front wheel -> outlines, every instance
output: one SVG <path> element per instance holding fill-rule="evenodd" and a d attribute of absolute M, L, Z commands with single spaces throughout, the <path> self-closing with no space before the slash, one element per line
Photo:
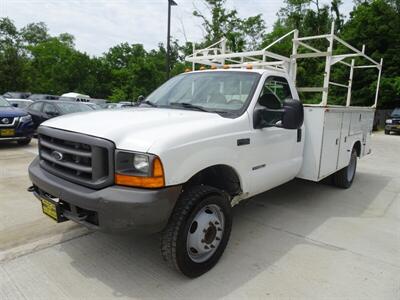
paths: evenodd
<path fill-rule="evenodd" d="M 385 135 L 389 135 L 390 134 L 390 130 L 386 130 L 384 131 Z"/>
<path fill-rule="evenodd" d="M 193 278 L 198 277 L 212 268 L 218 261 L 222 255 L 228 242 L 231 230 L 232 223 L 231 206 L 227 198 L 216 189 L 208 186 L 194 186 L 183 192 L 175 208 L 167 227 L 163 233 L 161 244 L 162 255 L 165 261 L 188 277 Z"/>
<path fill-rule="evenodd" d="M 336 172 L 333 177 L 333 181 L 336 186 L 347 189 L 348 188 L 352 185 L 355 176 L 357 164 L 357 153 L 356 149 L 353 149 L 351 154 L 350 161 L 348 166 Z"/>
<path fill-rule="evenodd" d="M 27 139 L 19 140 L 16 142 L 20 145 L 27 145 L 31 142 L 31 138 L 25 138 Z"/>

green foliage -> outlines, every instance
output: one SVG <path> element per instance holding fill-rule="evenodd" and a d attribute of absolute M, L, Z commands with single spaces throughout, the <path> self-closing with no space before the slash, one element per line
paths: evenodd
<path fill-rule="evenodd" d="M 193 13 L 194 16 L 202 19 L 202 23 L 205 34 L 204 38 L 203 45 L 209 45 L 221 40 L 224 36 L 227 40 L 227 44 L 229 49 L 234 52 L 241 51 L 248 49 L 251 50 L 257 48 L 265 32 L 265 25 L 261 14 L 247 18 L 239 18 L 238 14 L 236 10 L 229 10 L 225 8 L 226 0 L 203 0 L 208 9 L 208 13 L 212 18 L 207 18 L 206 14 L 197 9 Z"/>

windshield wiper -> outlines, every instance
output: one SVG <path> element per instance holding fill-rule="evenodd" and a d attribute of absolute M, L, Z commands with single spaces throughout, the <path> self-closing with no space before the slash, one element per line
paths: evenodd
<path fill-rule="evenodd" d="M 141 102 L 140 101 L 139 105 L 144 104 L 146 104 L 153 107 L 159 107 L 157 105 L 149 101 L 146 100 Z"/>
<path fill-rule="evenodd" d="M 206 112 L 213 112 L 206 109 L 201 106 L 190 104 L 192 103 L 182 102 L 174 102 L 169 104 L 172 106 L 177 106 L 190 109 L 193 109 Z"/>

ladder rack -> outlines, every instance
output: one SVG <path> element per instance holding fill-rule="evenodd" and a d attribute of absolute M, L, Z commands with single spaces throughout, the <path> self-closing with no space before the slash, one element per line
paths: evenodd
<path fill-rule="evenodd" d="M 377 68 L 378 72 L 374 104 L 371 107 L 376 108 L 378 99 L 383 60 L 382 57 L 379 63 L 365 54 L 365 45 L 363 45 L 362 50 L 357 49 L 335 35 L 334 21 L 332 23 L 331 32 L 328 34 L 304 37 L 299 37 L 299 31 L 296 29 L 289 32 L 262 49 L 257 51 L 239 52 L 233 53 L 228 50 L 226 46 L 226 39 L 224 38 L 204 49 L 195 49 L 193 45 L 193 53 L 185 58 L 185 60 L 192 63 L 192 69 L 195 70 L 196 64 L 210 66 L 216 68 L 218 67 L 268 69 L 287 73 L 290 79 L 295 83 L 296 87 L 299 92 L 322 92 L 322 99 L 319 106 L 327 106 L 329 89 L 330 86 L 337 86 L 347 89 L 346 106 L 351 106 L 351 98 L 352 84 L 354 69 Z M 297 69 L 297 59 L 315 58 L 324 56 L 326 60 L 325 65 L 323 87 L 297 87 L 296 83 Z M 331 67 L 337 63 L 342 64 L 350 68 L 348 84 L 334 82 L 330 81 Z M 292 35 L 292 54 L 288 57 L 269 51 L 268 49 Z M 311 40 L 320 40 L 323 39 L 328 39 L 329 45 L 325 52 L 310 46 L 307 42 Z M 348 49 L 350 53 L 344 54 L 333 54 L 335 42 L 342 45 Z M 364 65 L 355 65 L 355 57 L 360 57 L 368 60 L 370 64 Z M 298 52 L 300 46 L 310 51 L 302 54 Z M 350 63 L 344 60 L 351 58 Z"/>

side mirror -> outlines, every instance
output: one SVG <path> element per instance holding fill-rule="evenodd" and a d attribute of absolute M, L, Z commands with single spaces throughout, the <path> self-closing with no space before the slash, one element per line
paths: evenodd
<path fill-rule="evenodd" d="M 283 108 L 278 109 L 274 109 L 265 107 L 261 107 L 257 108 L 254 112 L 253 120 L 253 124 L 255 129 L 259 129 L 267 127 L 279 127 L 287 129 L 298 129 L 302 126 L 304 119 L 304 112 L 302 103 L 299 101 L 290 99 L 286 99 L 283 104 Z"/>
<path fill-rule="evenodd" d="M 283 108 L 284 112 L 282 122 L 282 127 L 286 129 L 299 129 L 303 125 L 304 119 L 304 111 L 303 104 L 298 100 L 289 99 L 285 100 L 283 104 Z"/>
<path fill-rule="evenodd" d="M 145 98 L 143 95 L 139 95 L 141 96 L 138 96 L 137 100 L 138 102 L 142 102 Z"/>
<path fill-rule="evenodd" d="M 18 106 L 18 104 L 17 103 L 13 103 L 12 106 L 17 108 Z"/>

